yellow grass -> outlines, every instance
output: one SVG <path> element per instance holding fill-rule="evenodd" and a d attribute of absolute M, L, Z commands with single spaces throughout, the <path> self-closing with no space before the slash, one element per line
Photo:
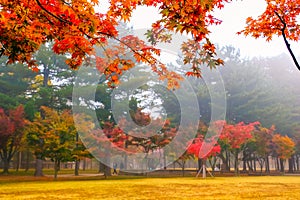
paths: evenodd
<path fill-rule="evenodd" d="M 45 199 L 77 199 L 81 200 L 88 199 L 151 199 L 192 199 L 256 199 L 289 199 L 293 200 L 300 199 L 300 176 L 286 176 L 270 177 L 265 176 L 261 177 L 241 177 L 209 178 L 205 179 L 192 177 L 184 178 L 128 178 L 114 177 L 113 179 L 105 180 L 98 178 L 100 180 L 62 180 L 54 181 L 46 178 L 37 180 L 23 179 L 18 176 L 19 180 L 15 179 L 9 179 L 9 177 L 0 177 L 0 199 L 7 200 L 29 199 L 32 200 L 36 199 L 40 200 Z"/>

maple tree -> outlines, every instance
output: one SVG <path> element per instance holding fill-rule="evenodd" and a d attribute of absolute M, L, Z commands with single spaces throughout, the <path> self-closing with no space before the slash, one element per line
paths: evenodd
<path fill-rule="evenodd" d="M 23 140 L 24 133 L 23 130 L 26 124 L 25 119 L 24 109 L 22 105 L 20 105 L 14 109 L 10 109 L 7 114 L 4 110 L 5 109 L 0 108 L 0 124 L 1 122 L 0 131 L 0 157 L 3 162 L 3 173 L 8 173 L 10 161 L 11 161 L 16 152 L 18 152 L 20 147 L 21 147 Z"/>
<path fill-rule="evenodd" d="M 255 122 L 247 124 L 243 123 L 245 122 L 240 122 L 236 124 L 228 124 L 224 121 L 218 121 L 214 123 L 223 123 L 224 125 L 222 132 L 220 136 L 220 142 L 223 143 L 234 156 L 234 161 L 235 173 L 238 174 L 239 172 L 238 166 L 239 162 L 239 158 L 238 157 L 239 153 L 243 147 L 243 145 L 253 137 L 252 133 L 255 129 L 255 126 L 260 124 L 259 122 Z"/>
<path fill-rule="evenodd" d="M 216 141 L 215 137 L 207 139 L 206 138 L 205 140 L 203 135 L 199 135 L 198 137 L 193 140 L 189 146 L 188 145 L 187 152 L 188 154 L 192 154 L 197 158 L 202 160 L 204 166 L 207 159 L 211 159 L 212 157 L 216 157 L 221 151 L 221 147 Z M 203 153 L 201 150 L 203 151 L 203 148 L 210 148 L 210 149 L 204 156 Z"/>
<path fill-rule="evenodd" d="M 216 135 L 215 135 L 208 137 L 206 135 L 208 131 L 208 126 L 200 120 L 198 123 L 197 135 L 192 140 L 188 141 L 187 147 L 186 148 L 186 152 L 181 156 L 184 158 L 188 158 L 191 156 L 198 159 L 198 166 L 199 170 L 198 172 L 199 174 L 202 169 L 204 179 L 206 176 L 206 161 L 208 160 L 214 172 L 215 162 L 212 163 L 212 158 L 216 158 L 216 157 L 221 151 L 221 147 L 217 142 L 218 139 Z M 215 126 L 212 126 L 214 127 L 210 127 L 216 131 L 220 129 Z M 188 126 L 184 128 L 188 130 L 186 131 L 191 131 Z"/>
<path fill-rule="evenodd" d="M 186 0 L 177 1 L 173 0 L 154 1 L 142 0 L 111 0 L 107 13 L 97 13 L 94 6 L 103 6 L 98 0 L 70 0 L 65 1 L 57 0 L 42 0 L 28 1 L 20 0 L 16 1 L 2 0 L 0 2 L 1 9 L 0 18 L 0 51 L 1 55 L 6 55 L 9 59 L 8 63 L 19 61 L 26 63 L 36 71 L 38 70 L 35 62 L 32 56 L 34 52 L 38 50 L 40 46 L 48 41 L 54 41 L 53 52 L 60 54 L 68 53 L 72 56 L 66 60 L 67 64 L 73 68 L 78 68 L 88 56 L 93 54 L 95 44 L 105 48 L 107 44 L 108 39 L 111 38 L 119 42 L 118 51 L 107 51 L 107 58 L 100 57 L 96 58 L 100 70 L 105 74 L 112 84 L 118 83 L 118 79 L 122 72 L 127 70 L 134 66 L 134 61 L 147 63 L 161 78 L 169 80 L 169 87 L 174 87 L 178 86 L 178 81 L 182 78 L 174 72 L 168 70 L 165 65 L 157 60 L 154 55 L 160 55 L 160 50 L 151 45 L 148 45 L 143 41 L 134 36 L 130 35 L 119 38 L 118 32 L 116 28 L 120 21 L 128 21 L 133 10 L 142 5 L 158 7 L 162 18 L 153 24 L 153 28 L 148 34 L 149 41 L 153 44 L 166 38 L 164 32 L 185 32 L 192 35 L 194 39 L 183 45 L 182 48 L 186 55 L 185 60 L 186 63 L 192 63 L 192 71 L 186 75 L 201 76 L 198 64 L 207 64 L 211 67 L 222 64 L 222 60 L 215 58 L 215 47 L 210 41 L 208 36 L 209 32 L 208 27 L 214 24 L 219 24 L 221 21 L 213 17 L 212 11 L 217 8 L 222 8 L 227 0 L 202 1 Z M 124 59 L 120 56 L 127 50 L 124 49 L 130 50 L 133 54 L 135 61 Z M 198 47 L 201 47 L 201 53 L 193 56 L 186 54 L 191 50 L 196 53 Z"/>
<path fill-rule="evenodd" d="M 271 147 L 272 139 L 274 134 L 275 128 L 275 126 L 271 126 L 270 128 L 267 128 L 260 126 L 253 132 L 253 140 L 255 147 L 255 152 L 257 155 L 257 161 L 258 159 L 260 166 L 261 164 L 261 172 L 262 170 L 264 162 L 265 164 L 265 168 L 266 172 L 270 172 L 270 169 L 268 156 L 270 156 L 272 151 Z"/>
<path fill-rule="evenodd" d="M 273 154 L 280 159 L 280 171 L 283 172 L 284 172 L 284 161 L 292 156 L 295 152 L 295 142 L 289 137 L 285 135 L 285 136 L 279 134 L 275 134 L 272 139 L 273 147 Z"/>
<path fill-rule="evenodd" d="M 256 19 L 249 17 L 246 21 L 247 25 L 244 30 L 237 33 L 239 34 L 250 35 L 255 38 L 264 37 L 268 41 L 270 41 L 274 35 L 281 36 L 283 37 L 286 46 L 297 68 L 300 70 L 300 66 L 291 48 L 288 40 L 295 41 L 299 41 L 300 31 L 300 27 L 298 21 L 298 19 L 300 12 L 299 4 L 300 2 L 299 0 L 265 0 L 267 6 L 265 11 Z"/>
<path fill-rule="evenodd" d="M 73 156 L 76 143 L 75 136 L 76 138 L 76 130 L 74 125 L 73 118 L 69 111 L 66 110 L 60 113 L 48 107 L 42 106 L 41 108 L 43 116 L 45 117 L 41 117 L 41 114 L 37 114 L 33 122 L 29 124 L 26 130 L 26 135 L 28 144 L 31 148 L 36 156 L 42 159 L 50 158 L 54 163 L 54 169 L 55 171 L 54 176 L 56 179 L 58 170 L 59 170 L 60 162 L 65 161 L 69 161 L 74 160 Z"/>
<path fill-rule="evenodd" d="M 71 68 L 78 68 L 90 56 L 94 54 L 94 45 L 106 49 L 109 39 L 116 40 L 119 44 L 113 48 L 107 48 L 106 55 L 101 57 L 96 57 L 97 68 L 106 75 L 109 85 L 114 86 L 119 83 L 119 76 L 125 71 L 133 67 L 136 62 L 143 62 L 149 65 L 153 71 L 157 73 L 162 80 L 168 80 L 168 88 L 178 87 L 182 77 L 173 71 L 168 70 L 166 66 L 155 57 L 161 53 L 155 46 L 158 42 L 171 42 L 172 34 L 177 32 L 190 34 L 192 38 L 182 44 L 181 49 L 184 56 L 183 60 L 185 64 L 191 64 L 191 70 L 185 75 L 201 77 L 200 65 L 206 65 L 212 68 L 224 64 L 222 60 L 216 57 L 216 47 L 209 39 L 210 25 L 219 25 L 222 21 L 213 16 L 213 10 L 223 8 L 225 4 L 233 0 L 128 0 L 110 0 L 107 12 L 103 13 L 97 12 L 95 7 L 104 5 L 99 0 L 39 0 L 31 1 L 19 0 L 15 1 L 7 0 L 1 0 L 0 23 L 0 55 L 6 55 L 9 59 L 8 63 L 15 62 L 26 62 L 34 71 L 38 70 L 32 54 L 39 49 L 41 45 L 49 41 L 54 41 L 53 52 L 60 54 L 68 53 L 70 57 L 65 61 Z M 299 2 L 292 0 L 266 0 L 267 5 L 266 10 L 257 20 L 248 17 L 246 28 L 241 33 L 255 37 L 262 36 L 271 41 L 273 35 L 283 36 L 288 49 L 292 56 L 298 68 L 300 69 L 288 43 L 288 39 L 298 41 L 300 30 L 297 24 L 297 18 L 299 14 Z M 120 36 L 116 27 L 121 21 L 125 22 L 129 21 L 132 13 L 138 6 L 152 6 L 158 8 L 161 18 L 152 24 L 152 29 L 146 33 L 151 46 L 133 35 Z M 133 53 L 133 59 L 127 59 L 122 56 L 129 51 Z"/>

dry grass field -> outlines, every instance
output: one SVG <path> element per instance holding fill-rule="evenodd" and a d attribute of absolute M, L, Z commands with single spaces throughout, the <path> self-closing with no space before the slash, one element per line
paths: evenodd
<path fill-rule="evenodd" d="M 40 178 L 36 178 L 29 176 L 0 176 L 0 200 L 11 200 L 28 199 L 32 200 L 53 199 L 78 199 L 82 200 L 87 199 L 139 199 L 190 199 L 257 199 L 292 199 L 290 200 L 300 199 L 300 176 L 271 176 L 249 177 L 225 177 L 209 178 L 205 179 L 192 177 L 164 178 L 123 177 L 119 176 L 112 177 L 106 180 L 99 176 L 94 177 L 82 176 L 79 178 L 60 178 L 56 181 L 49 177 Z"/>

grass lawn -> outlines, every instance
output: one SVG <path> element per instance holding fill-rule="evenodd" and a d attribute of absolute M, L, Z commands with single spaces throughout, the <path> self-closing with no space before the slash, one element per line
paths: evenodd
<path fill-rule="evenodd" d="M 123 177 L 119 176 L 110 178 L 106 181 L 99 177 L 80 179 L 59 179 L 55 181 L 51 178 L 42 178 L 38 179 L 26 176 L 0 176 L 0 199 L 7 200 L 29 199 L 32 200 L 36 199 L 40 200 L 45 199 L 102 199 L 173 199 L 243 199 L 300 199 L 300 176 L 281 176 L 241 177 L 227 177 L 209 178 L 205 179 L 192 177 L 182 178 L 161 178 Z"/>

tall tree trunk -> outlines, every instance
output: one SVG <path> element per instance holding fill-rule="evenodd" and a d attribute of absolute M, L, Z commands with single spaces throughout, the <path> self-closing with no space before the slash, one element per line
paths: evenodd
<path fill-rule="evenodd" d="M 284 165 L 284 160 L 282 159 L 280 159 L 280 171 L 284 173 L 285 172 Z"/>
<path fill-rule="evenodd" d="M 224 152 L 224 155 L 223 153 L 219 155 L 219 157 L 222 161 L 222 166 L 220 168 L 221 172 L 229 172 L 230 168 L 228 160 L 227 152 Z"/>
<path fill-rule="evenodd" d="M 279 171 L 281 171 L 281 167 L 280 169 L 281 166 L 280 165 L 279 158 L 276 158 L 276 163 L 278 172 Z"/>
<path fill-rule="evenodd" d="M 125 167 L 122 169 L 127 170 L 128 162 L 128 157 L 126 153 L 124 156 L 124 163 L 123 167 Z"/>
<path fill-rule="evenodd" d="M 248 160 L 247 163 L 248 169 L 250 173 L 251 170 L 251 172 L 255 171 L 253 169 L 252 163 L 253 161 L 252 160 Z"/>
<path fill-rule="evenodd" d="M 289 159 L 288 160 L 288 164 L 289 168 L 288 171 L 289 173 L 293 173 L 294 171 L 294 157 L 293 156 Z"/>
<path fill-rule="evenodd" d="M 203 166 L 203 160 L 199 158 L 198 159 L 198 170 L 196 171 L 200 171 L 200 170 Z"/>
<path fill-rule="evenodd" d="M 58 172 L 60 167 L 60 161 L 59 160 L 55 160 L 54 163 L 54 179 L 57 179 Z"/>
<path fill-rule="evenodd" d="M 104 173 L 105 178 L 108 178 L 106 177 L 111 176 L 111 168 L 103 163 L 99 161 L 99 172 Z"/>
<path fill-rule="evenodd" d="M 27 172 L 29 170 L 30 166 L 30 151 L 28 147 L 26 150 L 26 159 L 25 168 L 25 172 Z"/>
<path fill-rule="evenodd" d="M 3 165 L 3 169 L 2 174 L 9 174 L 9 168 L 10 160 L 5 158 L 3 160 L 2 158 Z"/>
<path fill-rule="evenodd" d="M 86 169 L 86 158 L 84 158 L 83 161 L 83 168 L 82 166 L 83 169 L 81 170 L 85 171 Z"/>
<path fill-rule="evenodd" d="M 19 171 L 20 167 L 21 169 L 22 157 L 22 152 L 20 151 L 18 152 L 17 153 L 16 158 L 17 156 L 16 167 L 16 171 Z"/>
<path fill-rule="evenodd" d="M 43 176 L 44 176 L 43 171 L 43 160 L 39 158 L 36 158 L 35 169 L 34 176 L 38 177 Z"/>
<path fill-rule="evenodd" d="M 98 173 L 104 173 L 105 165 L 101 162 L 99 160 L 99 164 Z"/>
<path fill-rule="evenodd" d="M 110 166 L 104 165 L 104 175 L 106 179 L 108 176 L 112 176 L 111 170 Z"/>
<path fill-rule="evenodd" d="M 227 162 L 226 167 L 226 171 L 230 172 L 231 170 L 230 154 L 230 152 L 226 151 L 226 164 Z"/>
<path fill-rule="evenodd" d="M 299 162 L 299 155 L 296 155 L 296 170 L 299 171 L 300 170 L 299 167 L 300 169 Z"/>
<path fill-rule="evenodd" d="M 77 176 L 79 175 L 79 172 L 80 160 L 77 160 L 76 158 L 75 164 L 74 175 Z"/>
<path fill-rule="evenodd" d="M 269 174 L 270 174 L 270 169 L 269 156 L 266 156 L 265 159 L 265 172 Z"/>
<path fill-rule="evenodd" d="M 184 178 L 185 174 L 185 167 L 186 161 L 184 160 L 182 160 L 182 175 Z"/>
<path fill-rule="evenodd" d="M 247 161 L 248 161 L 250 156 L 247 156 L 245 149 L 243 152 L 243 170 L 241 171 L 246 172 L 247 170 Z"/>
<path fill-rule="evenodd" d="M 206 176 L 206 161 L 204 158 L 202 165 L 203 174 L 202 177 L 205 178 L 206 178 L 207 174 Z"/>
<path fill-rule="evenodd" d="M 235 175 L 239 175 L 239 169 L 238 154 L 239 152 L 237 148 L 234 153 L 234 160 L 235 164 L 234 165 L 235 171 Z"/>

